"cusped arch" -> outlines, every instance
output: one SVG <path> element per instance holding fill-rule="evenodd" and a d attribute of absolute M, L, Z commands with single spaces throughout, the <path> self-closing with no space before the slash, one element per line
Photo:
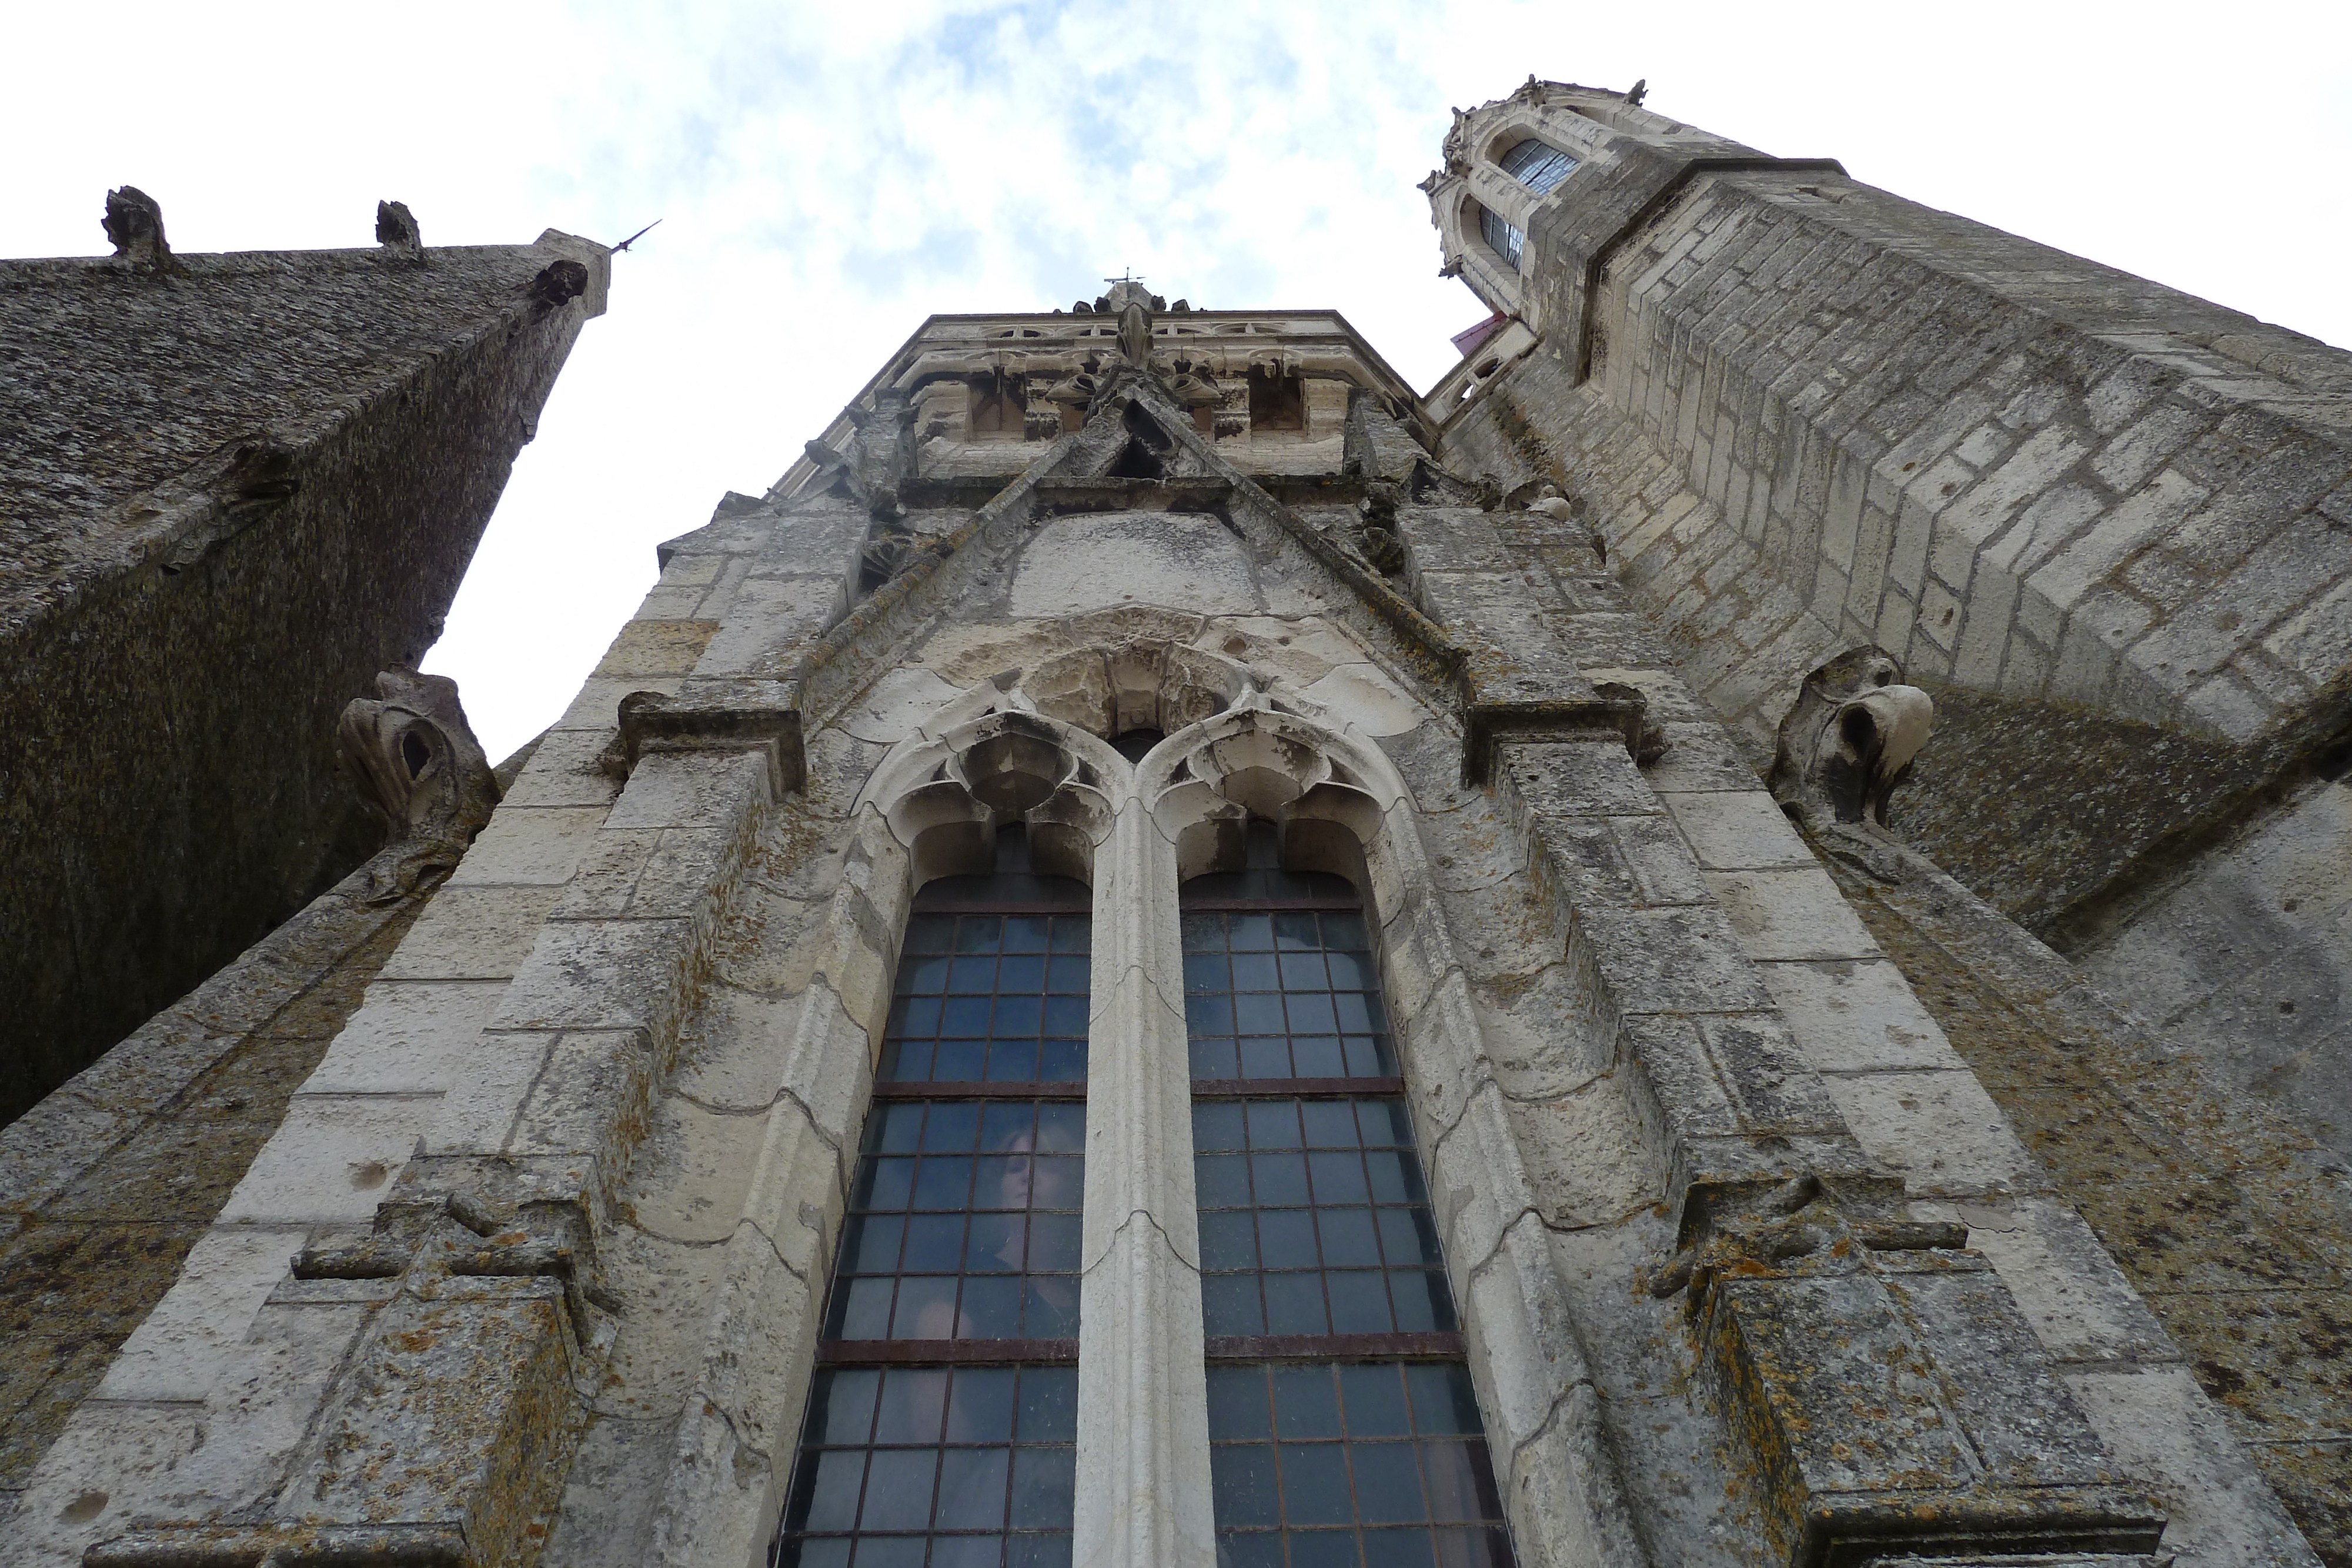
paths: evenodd
<path fill-rule="evenodd" d="M 1118 802 L 1129 792 L 1132 768 L 1106 741 L 1078 727 L 1036 711 L 1010 685 L 990 680 L 952 699 L 882 759 L 859 795 L 858 807 L 876 810 L 908 854 L 911 889 L 945 875 L 984 873 L 992 868 L 996 831 L 1017 822 L 1027 829 L 1032 863 L 1039 873 L 1094 883 L 1097 852 L 1109 836 Z"/>
<path fill-rule="evenodd" d="M 1280 834 L 1285 865 L 1336 873 L 1356 884 L 1382 921 L 1400 908 L 1405 889 L 1425 880 L 1419 837 L 1411 821 L 1406 785 L 1386 756 L 1376 748 L 1278 705 L 1253 686 L 1227 710 L 1171 735 L 1148 753 L 1136 770 L 1136 787 L 1160 833 L 1175 846 L 1179 880 L 1243 867 L 1248 823 L 1255 819 L 1273 823 Z"/>
<path fill-rule="evenodd" d="M 1234 661 L 1170 638 L 1143 636 L 1081 647 L 1055 656 L 1021 677 L 1020 688 L 1038 711 L 1108 740 L 1139 729 L 1155 729 L 1170 735 L 1228 709 L 1251 685 L 1248 671 Z"/>

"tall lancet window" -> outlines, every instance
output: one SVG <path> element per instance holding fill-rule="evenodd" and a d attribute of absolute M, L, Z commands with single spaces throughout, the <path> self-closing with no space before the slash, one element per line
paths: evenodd
<path fill-rule="evenodd" d="M 1032 873 L 1021 829 L 999 831 L 995 873 L 940 878 L 918 890 L 898 967 L 889 1026 L 848 1206 L 801 1450 L 774 1554 L 783 1568 L 1066 1568 L 1071 1555 L 1090 894 L 1079 881 Z"/>
<path fill-rule="evenodd" d="M 1417 1155 L 1360 896 L 1345 877 L 1281 869 L 1274 829 L 1260 822 L 1249 832 L 1247 870 L 1197 877 L 1182 888 L 1182 936 L 1194 1093 L 1194 1153 L 1203 1283 L 1213 1498 L 1221 1568 L 1507 1568 L 1512 1558 Z"/>

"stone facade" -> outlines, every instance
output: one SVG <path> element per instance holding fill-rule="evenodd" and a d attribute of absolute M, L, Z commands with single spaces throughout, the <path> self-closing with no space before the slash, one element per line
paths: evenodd
<path fill-rule="evenodd" d="M 1450 461 L 1509 486 L 1553 481 L 1569 499 L 1564 533 L 1601 542 L 1625 591 L 1753 762 L 1775 756 L 1805 674 L 1853 648 L 1880 648 L 1937 701 L 1936 737 L 1898 799 L 1893 821 L 1936 870 L 1832 852 L 1830 864 L 1971 1065 L 2141 1291 L 2315 1543 L 2335 1562 L 2352 1552 L 2352 1406 L 2345 1401 L 2352 1040 L 2338 894 L 2352 846 L 2337 826 L 2352 632 L 2334 619 L 2352 563 L 2352 357 L 2273 326 L 1863 185 L 1824 162 L 1769 159 L 1601 92 L 1537 82 L 1463 119 L 1430 188 L 1450 265 L 1522 329 L 1470 358 L 1431 398 Z M 1578 156 L 1579 169 L 1546 199 L 1504 178 L 1493 160 L 1530 135 Z M 1527 235 L 1522 271 L 1498 266 L 1475 214 L 1487 201 Z"/>
<path fill-rule="evenodd" d="M 333 716 L 386 666 L 414 664 L 432 643 L 511 466 L 583 321 L 603 310 L 607 262 L 602 247 L 551 230 L 533 245 L 425 248 L 395 225 L 374 250 L 173 256 L 159 216 L 119 191 L 110 204 L 110 235 L 134 212 L 144 225 L 113 257 L 0 261 L 0 720 L 11 740 L 0 778 L 0 1123 L 14 1117 L 348 874 L 381 838 L 336 770 Z"/>
<path fill-rule="evenodd" d="M 1788 325 L 1711 273 L 1747 208 L 1868 215 L 1871 235 L 1810 236 L 1859 271 L 1927 268 L 1957 222 L 1656 119 L 1624 96 L 1538 84 L 1461 119 L 1431 190 L 1448 256 L 1506 319 L 1424 400 L 1329 312 L 1197 310 L 1128 281 L 1074 310 L 927 321 L 764 497 L 728 495 L 707 527 L 662 547 L 660 581 L 378 969 L 146 1316 L 27 1469 L 0 1562 L 817 1564 L 806 1514 L 834 1368 L 1075 1364 L 1072 1453 L 1055 1538 L 1083 1568 L 1239 1563 L 1229 1372 L 1240 1364 L 1458 1366 L 1509 1541 L 1483 1560 L 1549 1564 L 2306 1564 L 2345 1557 L 2341 1166 L 2315 1104 L 2249 1071 L 2248 978 L 2218 960 L 2140 985 L 2134 952 L 2187 950 L 2217 907 L 2330 928 L 2333 653 L 2278 632 L 2332 591 L 2321 559 L 2291 604 L 2245 597 L 2223 664 L 2189 673 L 2128 638 L 2091 674 L 2033 669 L 2129 590 L 1984 557 L 2078 462 L 2050 457 L 2109 407 L 2063 357 L 2151 354 L 2067 322 L 2005 323 L 2004 235 L 1956 240 L 1955 327 L 1787 268 Z M 826 1304 L 908 1076 L 895 1065 L 923 898 L 990 873 L 1016 841 L 1032 881 L 1067 878 L 1090 913 L 1083 1184 L 1074 1329 L 1063 1339 L 861 1338 Z M 1204 1032 L 1184 886 L 1276 873 L 1351 888 L 1384 996 L 1394 1075 L 1279 1079 L 1306 1105 L 1393 1083 L 1451 1315 L 1433 1329 L 1331 1339 L 1223 1328 L 1194 1107 L 1249 1093 L 1188 1058 Z M 1946 357 L 2009 388 L 1936 444 L 1830 419 L 1806 376 L 1846 355 L 1895 394 Z M 2317 444 L 2336 357 L 2188 301 L 2178 321 L 2307 389 L 2256 400 Z M 1461 1549 L 1465 1531 L 1375 1532 L 1398 1516 L 1357 1451 L 1349 1556 Z M 2319 516 L 2249 465 L 2198 482 L 2232 515 Z M 2078 756 L 2072 832 L 2045 846 L 1983 803 L 2053 810 Z M 1958 421 L 1948 395 L 1906 402 L 1920 431 Z M 2093 269 L 2050 258 L 2035 287 L 2080 288 Z M 933 1085 L 998 1103 L 974 1067 Z M 2177 366 L 2161 395 L 2222 395 Z"/>

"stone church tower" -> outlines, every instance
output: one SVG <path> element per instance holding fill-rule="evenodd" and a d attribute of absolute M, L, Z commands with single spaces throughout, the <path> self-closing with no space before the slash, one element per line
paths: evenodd
<path fill-rule="evenodd" d="M 1197 309 L 1128 278 L 1066 311 L 930 319 L 778 481 L 661 549 L 662 578 L 566 714 L 503 779 L 465 748 L 453 697 L 398 675 L 344 716 L 345 751 L 399 828 L 351 894 L 296 922 L 376 921 L 303 984 L 365 990 L 106 1372 L 19 1468 L 0 1562 L 21 1565 L 650 1564 L 816 1568 L 1840 1568 L 1906 1561 L 2071 1568 L 2352 1563 L 2344 987 L 2352 822 L 2343 794 L 2352 360 L 2302 338 L 1656 117 L 1626 95 L 1537 82 L 1458 119 L 1429 189 L 1446 257 L 1496 312 L 1426 399 L 1330 311 Z M 164 1049 L 144 1030 L 90 1071 L 121 1077 Z M 139 1176 L 103 1147 L 75 1155 L 84 1183 Z M 48 1159 L 16 1131 L 0 1132 L 12 1173 Z M 211 983 L 259 985 L 261 949 Z"/>

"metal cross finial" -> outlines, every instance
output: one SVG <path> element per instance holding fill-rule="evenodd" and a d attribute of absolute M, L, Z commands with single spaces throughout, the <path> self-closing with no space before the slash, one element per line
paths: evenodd
<path fill-rule="evenodd" d="M 1115 283 L 1125 282 L 1131 283 L 1144 281 L 1131 274 L 1131 268 L 1127 268 L 1119 277 L 1106 277 L 1102 280 L 1108 283 Z"/>

